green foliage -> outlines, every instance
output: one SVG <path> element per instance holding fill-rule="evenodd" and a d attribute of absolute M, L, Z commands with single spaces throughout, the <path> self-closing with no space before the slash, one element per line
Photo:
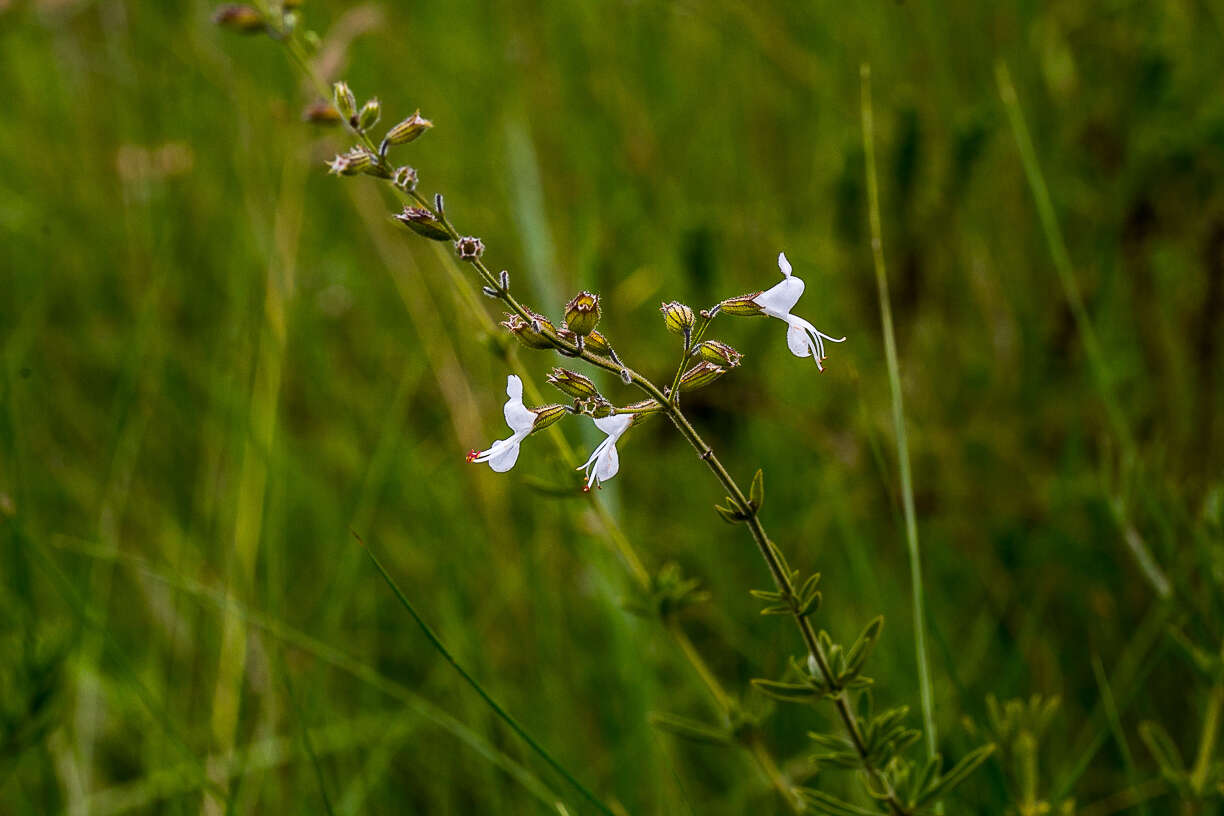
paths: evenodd
<path fill-rule="evenodd" d="M 801 575 L 794 598 L 750 598 L 769 579 L 744 532 L 705 510 L 721 494 L 659 421 L 626 439 L 619 476 L 599 498 L 643 558 L 651 588 L 640 590 L 597 513 L 552 438 L 583 454 L 594 441 L 576 429 L 549 429 L 507 478 L 463 466 L 462 453 L 500 434 L 500 389 L 517 356 L 454 284 L 452 251 L 388 222 L 372 178 L 327 178 L 325 163 L 350 140 L 300 120 L 315 99 L 264 33 L 238 37 L 210 25 L 207 5 L 30 0 L 0 4 L 0 76 L 6 113 L 0 136 L 0 791 L 0 813 L 191 813 L 224 808 L 199 771 L 219 768 L 235 813 L 320 813 L 320 777 L 337 812 L 541 813 L 566 789 L 443 665 L 351 541 L 351 528 L 375 545 L 415 606 L 482 685 L 602 798 L 631 813 L 772 813 L 781 801 L 746 753 L 661 739 L 648 713 L 671 710 L 718 729 L 724 714 L 664 629 L 623 612 L 622 597 L 680 624 L 733 697 L 761 676 L 820 696 L 781 619 L 756 612 L 795 601 L 815 627 L 851 634 L 881 611 L 889 620 L 864 665 L 882 713 L 918 699 L 910 592 L 886 363 L 873 284 L 859 121 L 858 64 L 873 64 L 881 210 L 925 585 L 938 750 L 949 759 L 996 741 L 998 752 L 950 794 L 945 813 L 1001 813 L 1079 800 L 1099 814 L 1117 797 L 1152 816 L 1195 802 L 1217 807 L 1219 742 L 1198 765 L 1223 634 L 1224 450 L 1220 249 L 1224 195 L 1221 19 L 1215 5 L 970 3 L 585 3 L 303 4 L 299 20 L 362 99 L 381 98 L 379 133 L 419 107 L 435 127 L 397 152 L 486 245 L 484 256 L 552 316 L 581 288 L 602 294 L 601 332 L 650 370 L 671 370 L 676 349 L 654 347 L 660 299 L 700 303 L 769 286 L 782 248 L 807 280 L 812 322 L 849 337 L 820 376 L 788 353 L 777 321 L 740 317 L 732 343 L 746 361 L 684 404 L 737 478 L 769 473 L 747 498 Z M 814 812 L 879 811 L 852 773 L 807 774 L 813 727 L 842 739 L 823 700 L 815 711 L 785 705 L 753 727 Z M 1083 308 L 1070 307 L 993 72 L 1006 60 Z M 986 695 L 1028 698 L 1035 690 L 1063 697 L 1055 723 L 1023 704 L 1025 727 L 958 729 L 964 713 L 987 723 Z M 930 763 L 921 744 L 887 772 L 906 798 Z M 1111 730 L 1090 661 L 1099 654 L 1134 768 Z M 1078 325 L 1086 314 L 1102 352 L 1090 361 Z M 842 676 L 855 648 L 849 637 L 830 657 Z M 674 583 L 652 579 L 668 561 L 685 566 Z M 597 382 L 602 394 L 627 394 L 614 374 Z M 1163 767 L 1170 744 L 1183 759 L 1171 780 Z M 537 377 L 562 359 L 523 359 Z"/>

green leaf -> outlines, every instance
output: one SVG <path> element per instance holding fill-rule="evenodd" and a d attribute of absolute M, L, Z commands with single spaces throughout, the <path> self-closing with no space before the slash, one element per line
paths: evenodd
<path fill-rule="evenodd" d="M 876 616 L 867 626 L 846 654 L 846 665 L 844 676 L 852 678 L 861 668 L 874 646 L 884 622 L 883 616 Z"/>
<path fill-rule="evenodd" d="M 972 772 L 994 753 L 996 746 L 991 743 L 979 747 L 965 756 L 945 774 L 936 778 L 934 782 L 919 797 L 918 804 L 921 805 L 937 801 L 966 779 Z"/>
<path fill-rule="evenodd" d="M 716 504 L 714 508 L 725 522 L 732 524 L 737 524 L 743 522 L 736 510 Z"/>
<path fill-rule="evenodd" d="M 878 811 L 865 809 L 844 801 L 818 790 L 800 787 L 796 789 L 802 798 L 815 810 L 828 816 L 880 816 Z"/>
<path fill-rule="evenodd" d="M 754 512 L 759 511 L 763 503 L 764 494 L 763 485 L 763 471 L 758 469 L 753 478 L 750 489 L 749 499 Z"/>
<path fill-rule="evenodd" d="M 783 600 L 784 594 L 778 591 L 762 590 L 754 590 L 749 590 L 750 595 L 761 600 L 771 602 L 779 602 Z"/>
<path fill-rule="evenodd" d="M 672 734 L 683 739 L 704 744 L 716 744 L 725 745 L 731 742 L 731 735 L 724 729 L 695 720 L 673 714 L 660 712 L 651 712 L 648 716 L 648 720 L 653 727 Z"/>
<path fill-rule="evenodd" d="M 1175 743 L 1169 734 L 1159 723 L 1152 721 L 1144 721 L 1139 728 L 1140 736 L 1165 776 L 1172 781 L 1185 775 L 1185 764 Z"/>
<path fill-rule="evenodd" d="M 861 767 L 862 761 L 856 752 L 848 751 L 843 752 L 828 752 L 815 754 L 810 758 L 818 765 L 824 765 L 847 769 L 857 769 Z"/>
<path fill-rule="evenodd" d="M 820 691 L 808 683 L 791 683 L 755 678 L 750 681 L 761 692 L 776 699 L 788 702 L 807 702 L 812 700 Z"/>
<path fill-rule="evenodd" d="M 838 735 L 828 734 L 824 734 L 817 732 L 808 732 L 809 738 L 819 746 L 826 749 L 837 751 L 848 750 L 853 748 L 853 744 L 847 739 Z"/>

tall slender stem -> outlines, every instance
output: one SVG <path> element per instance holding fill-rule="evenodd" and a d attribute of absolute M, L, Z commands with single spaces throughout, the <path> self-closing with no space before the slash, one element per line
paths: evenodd
<path fill-rule="evenodd" d="M 910 462 L 900 380 L 898 359 L 883 249 L 882 234 L 874 144 L 874 131 L 870 68 L 866 63 L 861 68 L 862 124 L 872 252 L 879 298 L 891 397 L 894 429 L 898 456 L 910 571 L 915 648 L 927 755 L 932 758 L 936 752 L 936 732 L 932 686 L 926 642 L 925 604 Z"/>

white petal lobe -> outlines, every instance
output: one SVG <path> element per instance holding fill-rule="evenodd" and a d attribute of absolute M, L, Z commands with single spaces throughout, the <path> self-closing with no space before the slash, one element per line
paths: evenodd
<path fill-rule="evenodd" d="M 783 252 L 780 252 L 778 256 L 778 264 L 783 276 L 789 278 L 792 274 L 792 267 L 790 263 Z"/>

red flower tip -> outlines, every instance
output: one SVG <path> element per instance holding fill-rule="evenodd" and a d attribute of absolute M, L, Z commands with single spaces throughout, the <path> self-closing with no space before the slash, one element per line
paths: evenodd
<path fill-rule="evenodd" d="M 467 453 L 466 458 L 466 463 L 472 463 L 481 453 L 473 449 Z"/>

